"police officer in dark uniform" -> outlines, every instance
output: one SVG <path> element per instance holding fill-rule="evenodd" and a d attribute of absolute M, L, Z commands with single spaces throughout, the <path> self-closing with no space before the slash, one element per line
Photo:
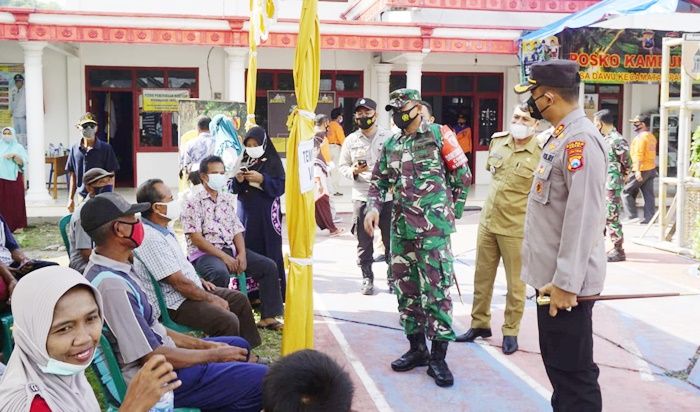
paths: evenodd
<path fill-rule="evenodd" d="M 537 307 L 540 348 L 545 368 L 553 389 L 551 403 L 554 411 L 599 411 L 603 408 L 598 380 L 599 370 L 593 359 L 592 314 L 593 302 L 577 302 L 577 297 L 595 295 L 602 291 L 606 268 L 606 262 L 604 230 L 606 217 L 605 204 L 605 185 L 607 174 L 607 145 L 600 133 L 578 105 L 580 80 L 578 63 L 566 60 L 552 60 L 532 65 L 529 80 L 515 87 L 516 93 L 531 92 L 528 104 L 532 117 L 549 121 L 556 128 L 545 143 L 528 199 L 523 244 L 521 278 L 542 295 L 550 295 L 551 305 Z"/>

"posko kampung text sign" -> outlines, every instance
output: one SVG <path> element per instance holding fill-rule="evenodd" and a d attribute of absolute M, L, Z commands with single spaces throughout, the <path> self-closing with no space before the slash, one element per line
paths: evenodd
<path fill-rule="evenodd" d="M 189 99 L 189 90 L 175 89 L 143 89 L 143 112 L 177 112 L 179 108 L 178 100 L 182 99 Z"/>
<path fill-rule="evenodd" d="M 627 29 L 577 28 L 567 29 L 558 35 L 544 39 L 522 42 L 520 56 L 524 75 L 529 74 L 529 68 L 533 63 L 558 58 L 564 58 L 575 61 L 581 66 L 580 75 L 583 82 L 590 83 L 636 83 L 659 82 L 662 60 L 661 51 L 663 37 L 679 38 L 682 34 L 677 32 Z M 670 81 L 675 82 L 680 81 L 679 69 L 681 65 L 680 48 L 672 49 Z"/>

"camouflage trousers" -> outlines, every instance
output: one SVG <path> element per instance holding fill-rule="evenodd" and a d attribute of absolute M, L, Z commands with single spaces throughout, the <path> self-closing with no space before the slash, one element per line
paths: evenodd
<path fill-rule="evenodd" d="M 610 238 L 616 249 L 622 249 L 624 239 L 622 227 L 620 220 L 620 217 L 623 209 L 621 195 L 622 188 L 607 189 L 606 196 L 606 208 L 607 212 L 606 217 L 606 231 Z"/>
<path fill-rule="evenodd" d="M 421 239 L 406 239 L 391 235 L 391 271 L 395 287 L 401 319 L 406 335 L 425 333 L 429 340 L 453 341 L 455 337 L 452 327 L 452 302 L 448 292 L 453 283 L 453 259 L 449 237 L 432 237 Z"/>

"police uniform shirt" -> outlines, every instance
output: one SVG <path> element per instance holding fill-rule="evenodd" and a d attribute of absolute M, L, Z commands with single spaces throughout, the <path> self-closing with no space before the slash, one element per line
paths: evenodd
<path fill-rule="evenodd" d="M 523 230 L 528 196 L 532 183 L 534 171 L 540 159 L 541 149 L 536 138 L 531 138 L 529 142 L 520 148 L 516 148 L 514 139 L 509 132 L 499 132 L 492 136 L 486 168 L 492 175 L 489 193 L 481 213 L 480 224 L 494 234 L 515 237 L 523 237 Z"/>
<path fill-rule="evenodd" d="M 522 256 L 522 280 L 535 288 L 540 288 L 549 282 L 566 291 L 582 296 L 595 295 L 602 291 L 606 268 L 606 257 L 604 247 L 605 205 L 605 187 L 607 164 L 607 146 L 602 137 L 582 109 L 576 109 L 566 116 L 544 145 L 542 157 L 535 171 L 535 176 L 528 200 Z"/>

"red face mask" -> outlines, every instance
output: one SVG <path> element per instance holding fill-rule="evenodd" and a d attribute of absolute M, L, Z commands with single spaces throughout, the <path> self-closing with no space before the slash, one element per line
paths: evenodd
<path fill-rule="evenodd" d="M 119 223 L 130 225 L 132 228 L 131 232 L 128 238 L 135 243 L 135 247 L 139 247 L 142 243 L 144 239 L 145 235 L 143 224 L 139 219 L 137 222 L 132 222 L 116 221 Z"/>

